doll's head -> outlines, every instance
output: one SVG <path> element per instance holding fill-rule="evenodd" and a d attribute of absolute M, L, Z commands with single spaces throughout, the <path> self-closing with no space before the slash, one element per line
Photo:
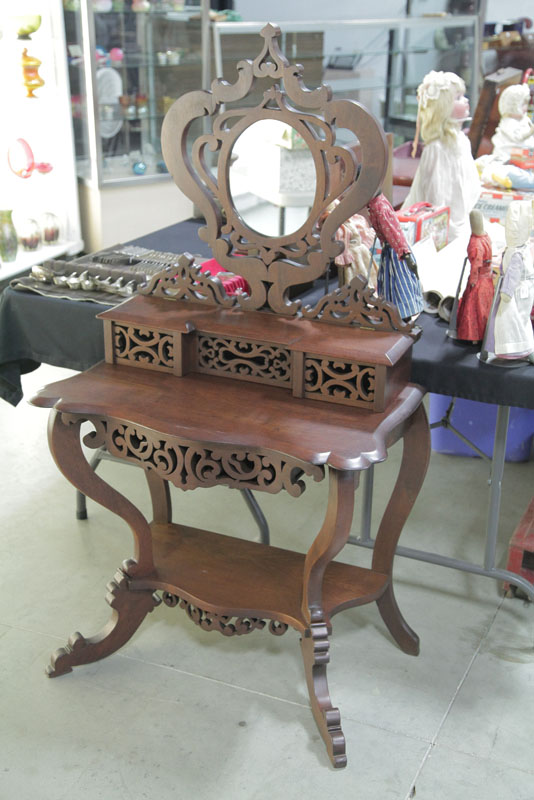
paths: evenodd
<path fill-rule="evenodd" d="M 505 220 L 505 233 L 506 243 L 508 247 L 519 247 L 525 244 L 529 238 L 533 223 L 533 216 L 532 203 L 530 200 L 512 201 L 508 209 Z"/>
<path fill-rule="evenodd" d="M 455 140 L 458 130 L 458 122 L 466 117 L 469 112 L 468 102 L 465 96 L 465 82 L 453 72 L 431 71 L 424 78 L 417 91 L 419 107 L 418 115 L 422 140 L 425 144 L 437 139 L 451 142 Z"/>
<path fill-rule="evenodd" d="M 526 113 L 530 97 L 530 91 L 527 84 L 516 84 L 505 88 L 501 94 L 498 104 L 498 109 L 501 117 L 511 117 L 521 119 Z"/>

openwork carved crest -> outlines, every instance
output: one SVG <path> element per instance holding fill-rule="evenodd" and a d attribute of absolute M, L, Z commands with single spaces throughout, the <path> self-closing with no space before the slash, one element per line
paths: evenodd
<path fill-rule="evenodd" d="M 300 496 L 306 487 L 302 476 L 307 475 L 318 481 L 324 478 L 324 468 L 282 454 L 275 451 L 260 450 L 252 452 L 229 445 L 205 444 L 169 436 L 165 437 L 151 429 L 110 418 L 103 419 L 91 416 L 86 418 L 92 423 L 95 429 L 84 436 L 83 443 L 90 448 L 105 446 L 110 454 L 155 471 L 158 475 L 184 490 L 219 485 L 224 485 L 240 489 L 248 488 L 275 494 L 283 489 L 294 497 Z M 80 419 L 64 414 L 61 419 L 67 424 Z"/>
<path fill-rule="evenodd" d="M 227 295 L 221 282 L 217 277 L 213 277 L 208 273 L 203 273 L 200 266 L 195 266 L 193 257 L 187 254 L 181 254 L 174 265 L 165 268 L 153 276 L 145 286 L 141 286 L 138 290 L 139 294 L 151 295 L 178 300 L 184 300 L 196 303 L 204 303 L 208 305 L 220 305 L 226 307 L 232 307 L 235 303 L 235 299 Z"/>
<path fill-rule="evenodd" d="M 237 80 L 232 85 L 218 78 L 212 84 L 211 91 L 197 91 L 186 94 L 176 101 L 167 114 L 162 129 L 162 147 L 167 166 L 179 188 L 197 205 L 207 222 L 198 235 L 209 244 L 216 259 L 226 270 L 242 275 L 251 287 L 250 295 L 239 297 L 238 306 L 245 310 L 268 308 L 278 313 L 293 315 L 300 313 L 300 301 L 289 299 L 289 289 L 315 280 L 324 274 L 343 246 L 334 239 L 340 225 L 369 202 L 379 190 L 386 170 L 387 150 L 383 130 L 375 118 L 356 101 L 333 99 L 330 88 L 324 85 L 314 90 L 307 89 L 302 80 L 302 67 L 290 64 L 278 48 L 280 29 L 268 24 L 262 31 L 263 47 L 255 61 L 244 60 L 237 63 Z M 229 172 L 234 145 L 241 134 L 260 120 L 277 120 L 293 128 L 311 154 L 315 170 L 315 194 L 309 216 L 297 231 L 276 237 L 264 235 L 250 227 L 236 209 L 230 189 Z M 408 331 L 409 326 L 383 310 L 380 304 L 364 298 L 362 308 L 358 310 L 360 285 L 352 285 L 351 294 L 342 302 L 336 297 L 332 310 L 322 307 L 312 316 L 316 319 L 336 323 L 370 326 Z M 199 289 L 194 285 L 183 292 L 175 276 L 168 275 L 164 280 L 153 279 L 146 292 L 195 299 L 200 291 L 207 294 L 206 285 Z M 255 82 L 268 77 L 269 85 L 258 105 L 251 107 L 242 104 Z M 193 123 L 199 119 L 211 120 L 211 129 L 197 138 L 189 155 L 187 137 Z M 335 199 L 341 200 L 331 213 L 324 214 Z M 344 133 L 343 142 L 337 135 L 342 128 Z"/>
<path fill-rule="evenodd" d="M 170 607 L 178 607 L 185 610 L 189 618 L 202 629 L 206 631 L 217 631 L 226 636 L 243 635 L 251 633 L 255 630 L 265 629 L 266 620 L 250 617 L 236 617 L 232 623 L 232 616 L 222 615 L 201 609 L 184 599 L 169 592 L 163 592 L 162 599 L 165 604 Z M 268 626 L 269 632 L 277 636 L 283 635 L 288 629 L 288 625 L 272 618 Z"/>
<path fill-rule="evenodd" d="M 276 385 L 288 385 L 291 381 L 291 351 L 287 348 L 267 343 L 262 343 L 202 334 L 198 338 L 198 371 L 237 376 L 251 380 L 255 380 Z"/>

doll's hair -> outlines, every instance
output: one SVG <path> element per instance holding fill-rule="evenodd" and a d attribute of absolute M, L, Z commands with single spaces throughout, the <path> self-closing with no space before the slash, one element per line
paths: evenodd
<path fill-rule="evenodd" d="M 524 103 L 529 101 L 530 95 L 530 91 L 527 84 L 517 84 L 505 88 L 501 94 L 498 104 L 498 109 L 501 116 L 515 115 L 524 114 Z"/>
<path fill-rule="evenodd" d="M 465 94 L 466 89 L 464 80 L 452 72 L 431 71 L 424 78 L 417 90 L 419 108 L 418 112 L 421 135 L 424 144 L 437 139 L 443 139 L 452 143 L 456 138 L 458 123 L 452 119 L 454 103 L 457 97 Z"/>

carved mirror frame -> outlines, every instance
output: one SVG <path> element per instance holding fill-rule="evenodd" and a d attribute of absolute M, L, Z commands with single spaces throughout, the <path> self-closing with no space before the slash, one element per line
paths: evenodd
<path fill-rule="evenodd" d="M 279 48 L 280 28 L 269 23 L 262 29 L 263 46 L 255 61 L 243 60 L 237 63 L 237 80 L 232 85 L 221 79 L 214 80 L 210 91 L 198 90 L 183 95 L 169 109 L 162 125 L 162 150 L 169 171 L 180 190 L 193 201 L 207 222 L 199 230 L 199 237 L 209 245 L 214 257 L 223 268 L 243 276 L 250 286 L 250 293 L 230 302 L 244 310 L 269 309 L 278 314 L 297 315 L 328 322 L 410 333 L 413 326 L 402 321 L 395 307 L 375 295 L 360 278 L 322 298 L 314 308 L 302 307 L 301 301 L 289 299 L 289 289 L 312 282 L 323 275 L 342 250 L 342 244 L 335 240 L 336 231 L 348 218 L 362 209 L 379 191 L 386 172 L 388 155 L 386 139 L 381 125 L 372 114 L 356 101 L 332 99 L 332 90 L 326 84 L 310 91 L 302 81 L 302 66 L 290 64 Z M 315 197 L 308 218 L 295 232 L 276 237 L 264 235 L 248 226 L 235 207 L 230 190 L 230 169 L 232 150 L 239 136 L 254 123 L 265 119 L 278 120 L 295 129 L 311 152 L 316 172 Z M 176 279 L 169 274 L 166 281 L 152 281 L 146 292 L 175 297 Z M 257 106 L 240 106 L 258 80 L 270 81 Z M 210 130 L 198 136 L 189 155 L 187 144 L 192 125 L 199 120 Z M 354 146 L 337 142 L 337 129 L 349 130 L 354 136 Z M 195 295 L 195 268 L 184 264 L 184 269 L 190 269 L 190 295 Z M 215 170 L 210 168 L 212 152 L 218 156 Z M 340 201 L 330 213 L 325 213 L 334 200 Z"/>

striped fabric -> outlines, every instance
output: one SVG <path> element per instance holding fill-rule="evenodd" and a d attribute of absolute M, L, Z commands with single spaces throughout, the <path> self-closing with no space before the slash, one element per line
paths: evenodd
<path fill-rule="evenodd" d="M 402 318 L 406 319 L 423 311 L 423 297 L 419 279 L 397 255 L 388 243 L 383 245 L 377 284 L 377 293 L 385 299 L 393 303 L 397 308 Z"/>

